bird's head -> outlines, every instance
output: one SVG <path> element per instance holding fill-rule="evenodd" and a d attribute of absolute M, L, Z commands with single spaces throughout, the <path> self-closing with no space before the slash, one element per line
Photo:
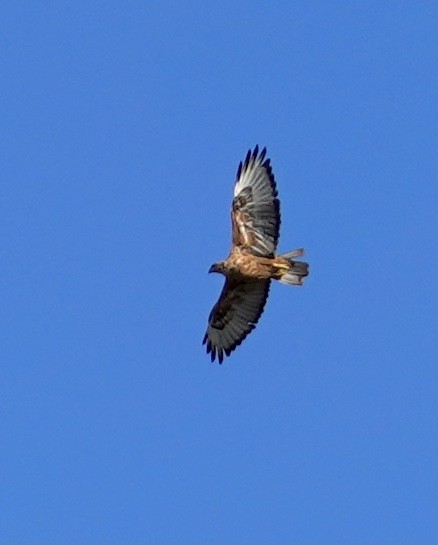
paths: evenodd
<path fill-rule="evenodd" d="M 223 262 L 216 262 L 218 263 L 214 263 L 210 268 L 208 272 L 211 273 L 220 273 L 224 274 L 224 266 Z"/>

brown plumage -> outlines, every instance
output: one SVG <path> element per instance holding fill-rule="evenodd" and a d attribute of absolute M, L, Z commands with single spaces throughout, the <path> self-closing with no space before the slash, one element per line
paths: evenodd
<path fill-rule="evenodd" d="M 220 297 L 210 313 L 207 330 L 203 340 L 212 361 L 217 357 L 220 363 L 239 345 L 256 325 L 262 313 L 268 296 L 271 278 L 290 285 L 302 285 L 304 277 L 308 275 L 308 264 L 292 259 L 303 255 L 305 250 L 299 249 L 280 255 L 275 254 L 279 236 L 280 218 L 280 205 L 277 195 L 276 185 L 269 159 L 265 159 L 266 148 L 259 154 L 257 145 L 253 151 L 249 150 L 244 162 L 239 164 L 235 185 L 231 214 L 232 224 L 232 246 L 230 254 L 226 260 L 213 264 L 209 271 L 223 274 L 226 278 Z"/>

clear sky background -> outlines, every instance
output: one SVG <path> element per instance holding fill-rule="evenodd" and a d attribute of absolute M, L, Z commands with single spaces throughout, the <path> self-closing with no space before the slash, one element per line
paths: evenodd
<path fill-rule="evenodd" d="M 1 282 L 0 367 L 0 541 L 35 543 L 382 543 L 435 542 L 438 538 L 438 440 L 437 257 L 438 8 L 436 2 L 266 2 L 259 1 L 193 2 L 3 2 L 0 15 L 1 36 L 0 257 Z M 312 271 L 303 289 L 274 284 L 264 315 L 255 331 L 222 366 L 210 362 L 201 343 L 209 313 L 222 287 L 222 277 L 206 274 L 212 262 L 226 257 L 230 244 L 229 209 L 237 164 L 255 144 L 268 147 L 280 193 L 282 212 L 281 252 L 304 245 Z"/>

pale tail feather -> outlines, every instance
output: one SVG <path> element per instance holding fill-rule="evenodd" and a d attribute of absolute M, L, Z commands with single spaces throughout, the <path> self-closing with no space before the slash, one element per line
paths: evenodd
<path fill-rule="evenodd" d="M 282 272 L 281 278 L 278 280 L 282 283 L 289 285 L 303 285 L 303 280 L 309 273 L 309 265 L 305 262 L 294 261 L 290 258 L 302 256 L 304 254 L 304 249 L 297 249 L 299 250 L 294 250 L 281 255 L 280 256 L 290 261 L 291 268 Z"/>
<path fill-rule="evenodd" d="M 305 252 L 304 248 L 299 248 L 281 255 L 281 257 L 286 258 L 284 259 L 289 259 L 303 256 L 305 253 Z"/>

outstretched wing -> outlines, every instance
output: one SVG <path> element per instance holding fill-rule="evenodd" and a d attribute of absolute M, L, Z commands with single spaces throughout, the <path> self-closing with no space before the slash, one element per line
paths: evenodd
<path fill-rule="evenodd" d="M 244 162 L 239 164 L 234 191 L 234 196 L 231 214 L 232 218 L 233 246 L 238 246 L 255 255 L 273 257 L 278 242 L 280 222 L 280 205 L 277 195 L 276 185 L 269 159 L 265 159 L 266 153 L 266 147 L 258 156 L 258 145 L 253 151 L 249 150 Z"/>
<path fill-rule="evenodd" d="M 269 292 L 270 280 L 259 280 L 247 282 L 238 282 L 227 279 L 218 301 L 213 308 L 210 314 L 207 330 L 202 343 L 207 345 L 207 353 L 211 353 L 211 361 L 218 357 L 219 363 L 223 362 L 224 353 L 228 356 L 245 338 L 255 327 L 263 311 Z"/>

